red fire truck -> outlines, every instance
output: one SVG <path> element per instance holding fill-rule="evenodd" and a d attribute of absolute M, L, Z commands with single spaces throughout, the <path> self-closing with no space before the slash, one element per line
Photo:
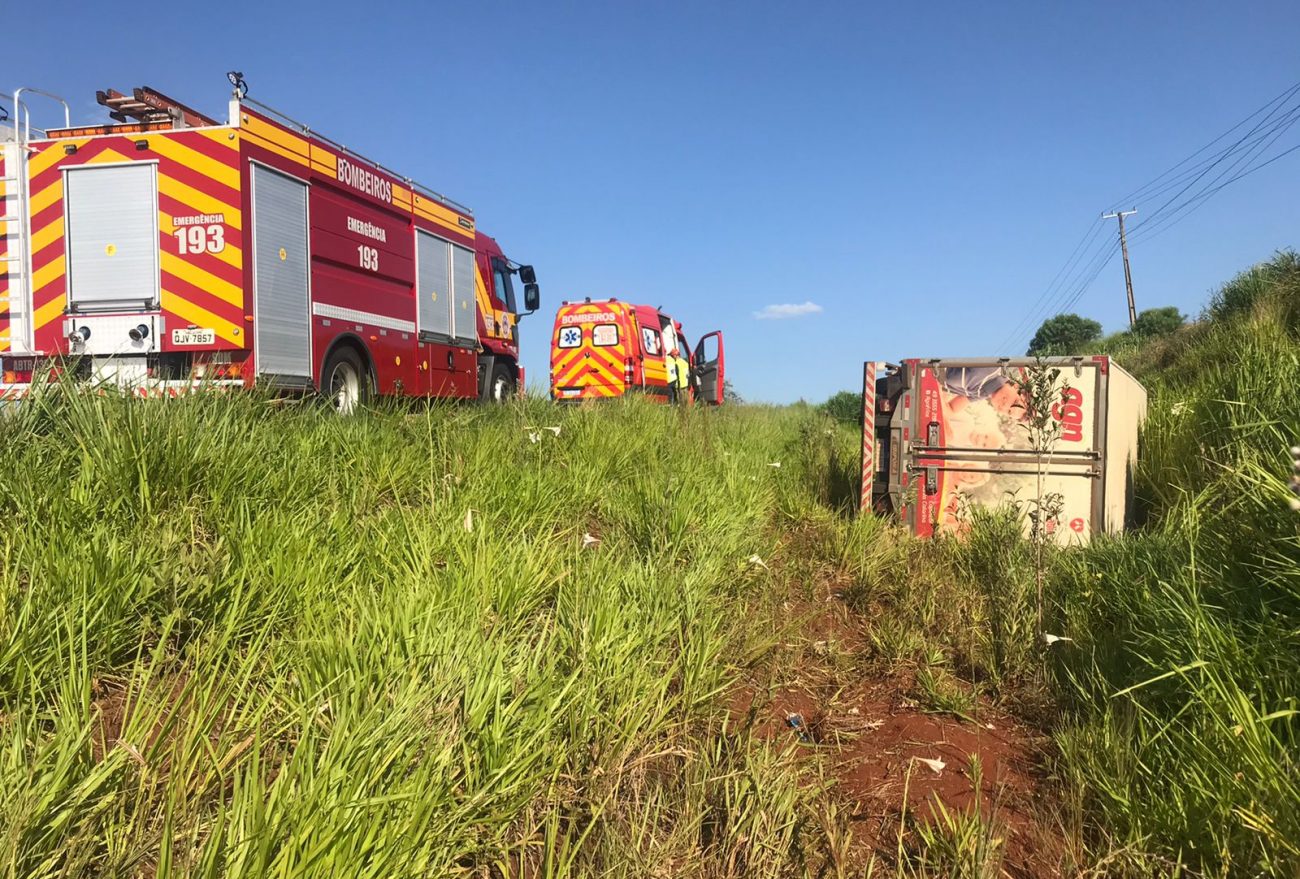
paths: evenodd
<path fill-rule="evenodd" d="M 149 88 L 96 94 L 114 122 L 72 127 L 65 101 L 35 89 L 21 89 L 13 95 L 13 122 L 1 135 L 0 209 L 0 397 L 22 395 L 46 365 L 149 394 L 175 394 L 210 384 L 267 385 L 288 391 L 327 393 L 345 413 L 372 394 L 503 399 L 521 387 L 515 276 L 522 285 L 525 315 L 539 308 L 535 271 L 508 259 L 495 240 L 479 231 L 471 210 L 362 156 L 249 97 L 241 74 L 231 73 L 233 92 L 224 124 Z M 34 130 L 29 105 L 39 98 L 63 103 L 63 127 Z"/>

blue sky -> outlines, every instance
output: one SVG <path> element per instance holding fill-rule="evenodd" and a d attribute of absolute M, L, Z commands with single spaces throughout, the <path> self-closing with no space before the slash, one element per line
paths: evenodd
<path fill-rule="evenodd" d="M 467 204 L 512 257 L 537 266 L 545 309 L 522 324 L 525 361 L 534 382 L 545 380 L 551 318 L 561 299 L 613 296 L 659 305 L 684 322 L 690 338 L 718 328 L 726 334 L 729 377 L 749 400 L 816 400 L 859 382 L 863 359 L 1020 353 L 1034 326 L 998 348 L 1047 287 L 1095 216 L 1300 79 L 1292 31 L 1293 3 L 988 3 L 795 5 L 789 4 L 346 4 L 339 2 L 185 5 L 139 2 L 126 11 L 70 18 L 65 7 L 34 5 L 6 54 L 0 89 L 38 85 L 71 98 L 76 122 L 101 118 L 93 91 L 146 84 L 214 113 L 223 111 L 228 68 L 244 71 L 255 97 Z M 1300 156 L 1300 151 L 1229 187 L 1168 232 L 1131 248 L 1138 308 L 1172 304 L 1194 313 L 1215 285 L 1279 248 L 1300 245 Z M 1074 309 L 1116 330 L 1126 323 L 1122 269 L 1116 259 L 1081 296 Z M 1277 150 L 1300 142 L 1299 127 L 1281 137 Z M 767 306 L 795 306 L 770 319 L 756 318 Z"/>

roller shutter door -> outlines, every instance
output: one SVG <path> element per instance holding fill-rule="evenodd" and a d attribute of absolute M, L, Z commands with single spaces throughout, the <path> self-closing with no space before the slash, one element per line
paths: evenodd
<path fill-rule="evenodd" d="M 142 307 L 157 302 L 159 283 L 159 245 L 156 167 L 152 162 L 116 166 L 73 168 L 65 170 L 65 203 L 68 245 L 68 293 L 70 306 L 75 310 L 111 309 L 132 303 Z"/>
<path fill-rule="evenodd" d="M 431 337 L 441 340 L 451 340 L 453 333 L 451 282 L 451 244 L 447 241 L 417 229 L 417 285 L 419 330 L 421 337 Z"/>
<path fill-rule="evenodd" d="M 307 184 L 261 166 L 252 167 L 256 353 L 257 373 L 312 379 L 310 342 Z"/>

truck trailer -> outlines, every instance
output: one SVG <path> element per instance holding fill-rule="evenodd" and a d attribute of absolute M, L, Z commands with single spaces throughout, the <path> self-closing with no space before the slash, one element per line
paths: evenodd
<path fill-rule="evenodd" d="M 683 353 L 691 368 L 690 390 L 695 394 L 692 401 L 721 406 L 724 397 L 725 362 L 722 332 L 715 331 L 702 336 L 693 350 L 689 345 L 680 323 L 654 306 L 637 305 L 614 298 L 561 303 L 553 328 L 551 362 L 551 395 L 554 400 L 567 402 L 618 397 L 637 392 L 656 402 L 670 401 L 666 355 L 675 347 Z"/>
<path fill-rule="evenodd" d="M 1026 403 L 1019 384 L 1039 361 L 1028 359 L 908 359 L 897 365 L 872 362 L 864 364 L 861 509 L 896 516 L 920 537 L 963 533 L 968 526 L 970 506 L 995 507 L 1058 494 L 1063 505 L 1059 516 L 1044 525 L 1059 544 L 1084 543 L 1094 534 L 1120 532 L 1132 518 L 1132 473 L 1137 457 L 1139 428 L 1146 414 L 1146 393 L 1142 386 L 1108 356 L 1044 358 L 1041 366 L 1056 371 L 1051 416 L 1057 427 L 1055 439 L 1035 449 L 1025 421 Z"/>
<path fill-rule="evenodd" d="M 112 122 L 73 127 L 65 100 L 44 92 L 22 88 L 12 96 L 13 123 L 0 136 L 0 249 L 0 398 L 24 395 L 35 377 L 65 372 L 147 394 L 173 395 L 206 386 L 268 386 L 286 392 L 325 392 L 344 413 L 371 395 L 504 399 L 522 387 L 515 277 L 521 281 L 525 315 L 538 309 L 539 293 L 533 268 L 511 261 L 466 207 L 343 146 L 248 96 L 242 74 L 232 73 L 228 118 L 220 122 L 151 88 L 96 93 Z M 33 129 L 30 105 L 39 99 L 63 104 L 63 127 Z"/>

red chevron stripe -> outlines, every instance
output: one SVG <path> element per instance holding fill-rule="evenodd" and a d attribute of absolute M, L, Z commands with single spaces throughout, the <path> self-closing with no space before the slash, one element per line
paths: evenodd
<path fill-rule="evenodd" d="M 242 308 L 230 304 L 207 291 L 168 272 L 161 272 L 162 288 L 238 326 L 244 322 L 244 312 Z"/>

